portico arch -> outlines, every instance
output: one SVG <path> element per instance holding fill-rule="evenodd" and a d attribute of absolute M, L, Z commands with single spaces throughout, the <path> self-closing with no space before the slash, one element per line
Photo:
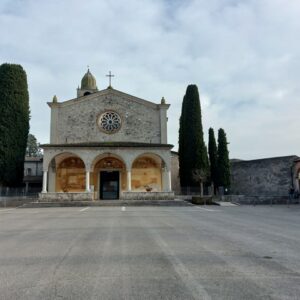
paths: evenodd
<path fill-rule="evenodd" d="M 64 159 L 68 157 L 74 156 L 80 158 L 85 164 L 85 159 L 78 153 L 74 151 L 57 151 L 59 152 L 48 153 L 44 153 L 43 167 L 44 171 L 48 171 L 48 169 L 52 166 L 53 168 L 54 161 L 56 165 Z"/>
<path fill-rule="evenodd" d="M 86 176 L 85 165 L 82 159 L 74 154 L 72 155 L 64 153 L 55 158 L 55 170 L 56 168 L 55 177 L 55 192 L 84 192 L 86 189 Z"/>
<path fill-rule="evenodd" d="M 92 170 L 91 183 L 94 191 L 94 195 L 95 199 L 119 199 L 121 193 L 126 189 L 127 183 L 126 169 L 126 165 L 123 159 L 119 156 L 114 154 L 108 153 L 104 153 L 99 155 L 93 160 L 91 170 Z"/>
<path fill-rule="evenodd" d="M 150 153 L 143 153 L 136 157 L 132 163 L 131 172 L 131 188 L 133 192 L 159 192 L 163 190 L 163 171 L 165 164 L 161 157 L 156 154 Z"/>
<path fill-rule="evenodd" d="M 120 161 L 126 166 L 126 163 L 124 159 L 120 155 L 113 153 L 109 152 L 105 152 L 100 154 L 99 154 L 95 157 L 92 159 L 91 166 L 91 170 L 93 171 L 97 163 L 104 158 L 105 158 L 109 157 L 114 158 Z"/>

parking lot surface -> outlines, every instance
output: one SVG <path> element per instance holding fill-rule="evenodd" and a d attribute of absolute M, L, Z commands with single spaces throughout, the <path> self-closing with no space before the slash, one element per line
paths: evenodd
<path fill-rule="evenodd" d="M 300 206 L 261 206 L 219 207 L 215 206 L 197 207 L 94 207 L 0 209 L 0 299 L 197 299 L 300 299 Z"/>

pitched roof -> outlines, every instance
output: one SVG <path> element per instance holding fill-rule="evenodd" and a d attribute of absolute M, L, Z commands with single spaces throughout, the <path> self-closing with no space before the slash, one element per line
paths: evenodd
<path fill-rule="evenodd" d="M 111 94 L 126 98 L 137 103 L 156 109 L 161 106 L 165 106 L 167 108 L 171 105 L 167 104 L 157 104 L 153 102 L 146 100 L 137 97 L 123 92 L 112 88 L 109 88 L 102 90 L 88 95 L 77 98 L 75 98 L 61 102 L 54 103 L 52 102 L 48 102 L 48 105 L 51 107 L 55 105 L 55 106 L 62 107 L 75 104 L 80 102 L 89 101 L 100 96 L 103 96 Z"/>

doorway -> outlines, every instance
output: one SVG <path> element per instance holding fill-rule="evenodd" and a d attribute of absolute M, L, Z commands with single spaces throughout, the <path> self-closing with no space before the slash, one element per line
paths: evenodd
<path fill-rule="evenodd" d="M 101 171 L 100 174 L 100 199 L 105 200 L 114 200 L 119 199 L 119 171 Z"/>

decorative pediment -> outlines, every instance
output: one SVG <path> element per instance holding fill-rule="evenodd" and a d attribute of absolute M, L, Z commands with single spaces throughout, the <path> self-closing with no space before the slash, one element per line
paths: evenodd
<path fill-rule="evenodd" d="M 78 103 L 91 101 L 95 99 L 99 99 L 104 98 L 107 96 L 112 96 L 125 98 L 128 100 L 144 105 L 148 107 L 152 107 L 153 109 L 157 109 L 161 106 L 165 106 L 167 109 L 169 106 L 169 104 L 157 104 L 153 102 L 139 98 L 112 88 L 107 88 L 107 89 L 96 92 L 89 95 L 64 101 L 65 102 L 57 102 L 53 104 L 53 102 L 48 102 L 48 104 L 51 108 L 54 104 L 55 105 L 59 107 L 63 107 L 76 104 Z"/>

